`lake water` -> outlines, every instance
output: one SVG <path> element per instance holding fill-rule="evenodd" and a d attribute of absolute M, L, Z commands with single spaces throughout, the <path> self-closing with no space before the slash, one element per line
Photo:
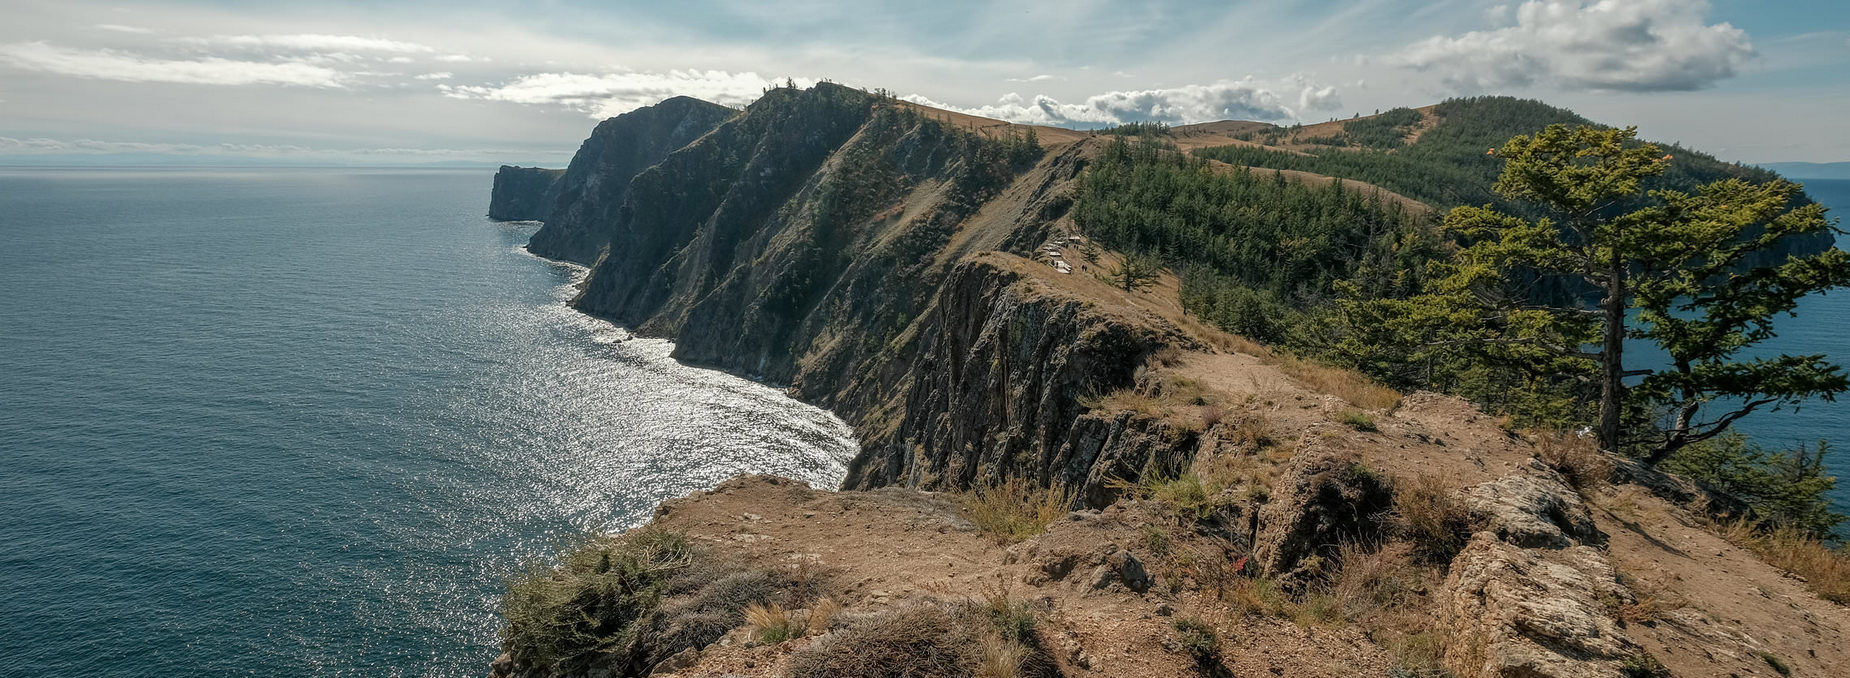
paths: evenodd
<path fill-rule="evenodd" d="M 655 503 L 746 471 L 778 473 L 833 487 L 855 447 L 849 430 L 834 417 L 753 382 L 673 363 L 666 342 L 639 339 L 565 307 L 579 272 L 520 251 L 533 227 L 485 220 L 492 171 L 305 170 L 197 171 L 0 170 L 0 557 L 0 670 L 14 676 L 481 676 L 496 652 L 497 598 L 505 574 L 572 535 L 644 521 Z"/>

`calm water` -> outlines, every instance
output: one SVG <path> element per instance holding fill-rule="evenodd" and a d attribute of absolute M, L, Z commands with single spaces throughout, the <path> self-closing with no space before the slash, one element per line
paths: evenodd
<path fill-rule="evenodd" d="M 775 472 L 833 486 L 854 446 L 839 420 L 749 381 L 673 364 L 662 341 L 640 340 L 564 307 L 577 272 L 519 252 L 532 228 L 484 220 L 492 172 L 295 170 L 221 172 L 0 170 L 0 665 L 11 676 L 480 676 L 494 653 L 498 582 L 513 566 L 572 534 L 638 523 L 656 502 L 746 471 Z"/>

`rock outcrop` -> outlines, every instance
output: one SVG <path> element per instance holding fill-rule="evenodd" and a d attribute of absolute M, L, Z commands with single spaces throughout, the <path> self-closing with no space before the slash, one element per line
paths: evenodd
<path fill-rule="evenodd" d="M 1632 594 L 1620 581 L 1607 555 L 1598 546 L 1607 542 L 1578 495 L 1556 472 L 1532 458 L 1517 474 L 1478 485 L 1467 492 L 1467 504 L 1486 528 L 1476 533 L 1451 563 L 1441 614 L 1457 636 L 1447 651 L 1455 672 L 1465 678 L 1615 678 L 1637 674 L 1627 672 L 1645 660 L 1643 649 L 1626 634 L 1617 614 L 1621 606 L 1632 601 Z"/>
<path fill-rule="evenodd" d="M 1336 551 L 1345 541 L 1358 541 L 1382 532 L 1379 523 L 1392 506 L 1393 494 L 1389 482 L 1362 466 L 1355 456 L 1310 449 L 1296 457 L 1274 486 L 1272 499 L 1259 511 L 1259 530 L 1254 548 L 1254 561 L 1261 570 L 1289 586 L 1298 586 L 1319 574 L 1320 564 L 1329 564 Z"/>
<path fill-rule="evenodd" d="M 506 221 L 545 221 L 549 216 L 553 202 L 558 194 L 559 180 L 564 171 L 560 170 L 502 165 L 495 175 L 488 216 L 492 219 Z"/>

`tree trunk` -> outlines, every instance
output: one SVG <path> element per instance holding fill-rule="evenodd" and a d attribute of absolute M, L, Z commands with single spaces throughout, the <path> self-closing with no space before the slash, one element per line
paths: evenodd
<path fill-rule="evenodd" d="M 1603 449 L 1614 452 L 1618 451 L 1621 432 L 1621 406 L 1624 394 L 1622 353 L 1625 333 L 1625 270 L 1616 236 L 1610 247 L 1612 251 L 1607 273 L 1607 297 L 1600 302 L 1604 313 L 1604 327 L 1603 346 L 1600 354 L 1602 386 L 1599 415 L 1598 440 Z"/>

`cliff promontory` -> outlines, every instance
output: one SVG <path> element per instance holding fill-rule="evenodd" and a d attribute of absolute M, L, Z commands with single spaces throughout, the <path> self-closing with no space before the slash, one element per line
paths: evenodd
<path fill-rule="evenodd" d="M 1094 242 L 1071 214 L 1113 137 L 972 118 L 828 83 L 808 89 L 777 88 L 740 112 L 681 98 L 602 122 L 561 177 L 532 251 L 590 266 L 575 307 L 651 335 L 674 338 L 676 358 L 774 382 L 849 421 L 863 445 L 840 492 L 773 478 L 741 478 L 661 506 L 648 527 L 595 538 L 510 585 L 503 654 L 492 676 L 1455 676 L 1459 678 L 1826 675 L 1849 659 L 1850 613 L 1716 533 L 1695 491 L 1653 492 L 1676 481 L 1633 471 L 1573 438 L 1521 437 L 1456 397 L 1393 393 L 1357 375 L 1286 356 L 1202 323 L 1181 308 L 1181 281 L 1166 271 L 1144 285 L 1116 283 L 1127 258 Z M 1186 143 L 1238 143 L 1245 127 L 1177 128 Z M 1329 185 L 1329 176 L 1279 173 L 1270 182 Z M 1410 204 L 1412 199 L 1370 186 L 1372 204 Z"/>
<path fill-rule="evenodd" d="M 565 171 L 549 169 L 502 165 L 496 173 L 488 215 L 492 219 L 506 221 L 545 221 L 550 218 L 552 207 L 557 197 L 561 177 Z"/>

